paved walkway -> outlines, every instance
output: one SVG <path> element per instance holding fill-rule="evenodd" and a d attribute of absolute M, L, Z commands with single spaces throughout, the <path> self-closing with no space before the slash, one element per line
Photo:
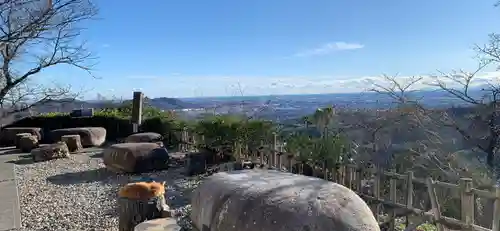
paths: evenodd
<path fill-rule="evenodd" d="M 9 148 L 0 148 L 0 231 L 6 231 L 15 229 L 20 228 L 21 224 L 21 218 L 19 205 L 19 201 L 14 169 L 14 164 L 8 162 L 16 159 L 23 154 L 7 154 L 13 149 Z"/>

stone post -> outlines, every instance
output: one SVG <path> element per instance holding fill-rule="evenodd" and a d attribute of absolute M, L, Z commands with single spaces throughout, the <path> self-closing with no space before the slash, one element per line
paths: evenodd
<path fill-rule="evenodd" d="M 136 133 L 138 132 L 138 127 L 140 126 L 142 119 L 143 98 L 143 93 L 141 92 L 134 92 L 133 95 L 132 114 L 131 122 L 133 127 L 133 132 Z"/>

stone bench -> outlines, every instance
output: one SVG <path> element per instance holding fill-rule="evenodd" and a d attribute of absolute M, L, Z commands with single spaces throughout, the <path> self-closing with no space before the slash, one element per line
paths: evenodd
<path fill-rule="evenodd" d="M 17 141 L 16 136 L 17 134 L 24 133 L 28 133 L 34 136 L 39 140 L 43 139 L 42 138 L 42 129 L 37 127 L 8 127 L 10 128 L 5 128 L 1 131 L 0 136 L 0 138 L 2 145 L 7 146 L 15 146 Z"/>
<path fill-rule="evenodd" d="M 61 137 L 61 141 L 65 143 L 66 143 L 70 152 L 77 152 L 82 150 L 83 148 L 81 143 L 81 139 L 80 135 L 64 135 Z"/>
<path fill-rule="evenodd" d="M 49 144 L 43 144 L 38 148 L 31 150 L 31 155 L 33 159 L 34 162 L 48 161 L 48 160 L 64 158 L 68 158 L 69 156 L 69 151 L 67 146 L 66 143 L 62 142 L 55 142 L 57 143 Z"/>
<path fill-rule="evenodd" d="M 79 135 L 81 140 L 81 145 L 84 147 L 88 147 L 101 146 L 105 142 L 106 136 L 106 129 L 101 127 L 80 127 L 78 128 L 69 128 L 52 130 L 50 133 L 50 137 L 54 143 L 55 142 L 61 141 L 62 137 L 66 135 Z"/>
<path fill-rule="evenodd" d="M 212 175 L 204 180 L 191 195 L 192 210 L 190 216 L 194 226 L 199 230 L 226 231 L 286 231 L 290 230 L 343 231 L 381 231 L 378 224 L 367 204 L 353 191 L 341 185 L 317 178 L 270 170 L 244 170 L 240 171 L 223 172 Z"/>
<path fill-rule="evenodd" d="M 125 139 L 125 142 L 130 143 L 152 142 L 151 143 L 159 142 L 163 139 L 162 135 L 152 132 L 147 132 L 143 133 L 139 133 L 133 134 L 129 136 Z"/>

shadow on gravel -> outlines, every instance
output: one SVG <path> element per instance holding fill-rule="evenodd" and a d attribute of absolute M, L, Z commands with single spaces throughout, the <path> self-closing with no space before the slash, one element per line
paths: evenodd
<path fill-rule="evenodd" d="M 0 155 L 5 155 L 16 154 L 20 154 L 24 152 L 22 152 L 18 149 L 9 147 L 10 148 L 4 148 L 0 149 Z"/>
<path fill-rule="evenodd" d="M 104 168 L 99 168 L 101 169 L 97 169 L 80 172 L 74 172 L 57 175 L 46 178 L 48 182 L 58 185 L 70 185 L 75 184 L 88 183 L 102 181 L 109 181 L 110 177 L 116 174 L 110 172 Z"/>
<path fill-rule="evenodd" d="M 95 153 L 89 156 L 92 158 L 102 158 L 103 156 L 103 152 L 99 152 Z"/>
<path fill-rule="evenodd" d="M 33 164 L 34 162 L 32 158 L 24 158 L 22 159 L 7 161 L 7 163 L 11 163 L 17 165 L 24 165 Z"/>
<path fill-rule="evenodd" d="M 33 164 L 34 162 L 30 154 L 24 154 L 26 155 L 21 155 L 18 157 L 19 159 L 7 161 L 6 163 L 11 163 L 17 165 L 24 165 Z"/>

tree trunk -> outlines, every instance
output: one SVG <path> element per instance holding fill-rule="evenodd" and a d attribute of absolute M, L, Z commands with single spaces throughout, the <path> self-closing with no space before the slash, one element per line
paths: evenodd
<path fill-rule="evenodd" d="M 148 200 L 138 200 L 126 198 L 122 197 L 118 198 L 119 222 L 119 231 L 134 231 L 135 226 L 140 223 L 147 220 L 151 220 L 160 218 L 169 217 L 169 209 L 166 203 L 164 195 L 160 195 L 160 196 L 152 198 Z"/>

